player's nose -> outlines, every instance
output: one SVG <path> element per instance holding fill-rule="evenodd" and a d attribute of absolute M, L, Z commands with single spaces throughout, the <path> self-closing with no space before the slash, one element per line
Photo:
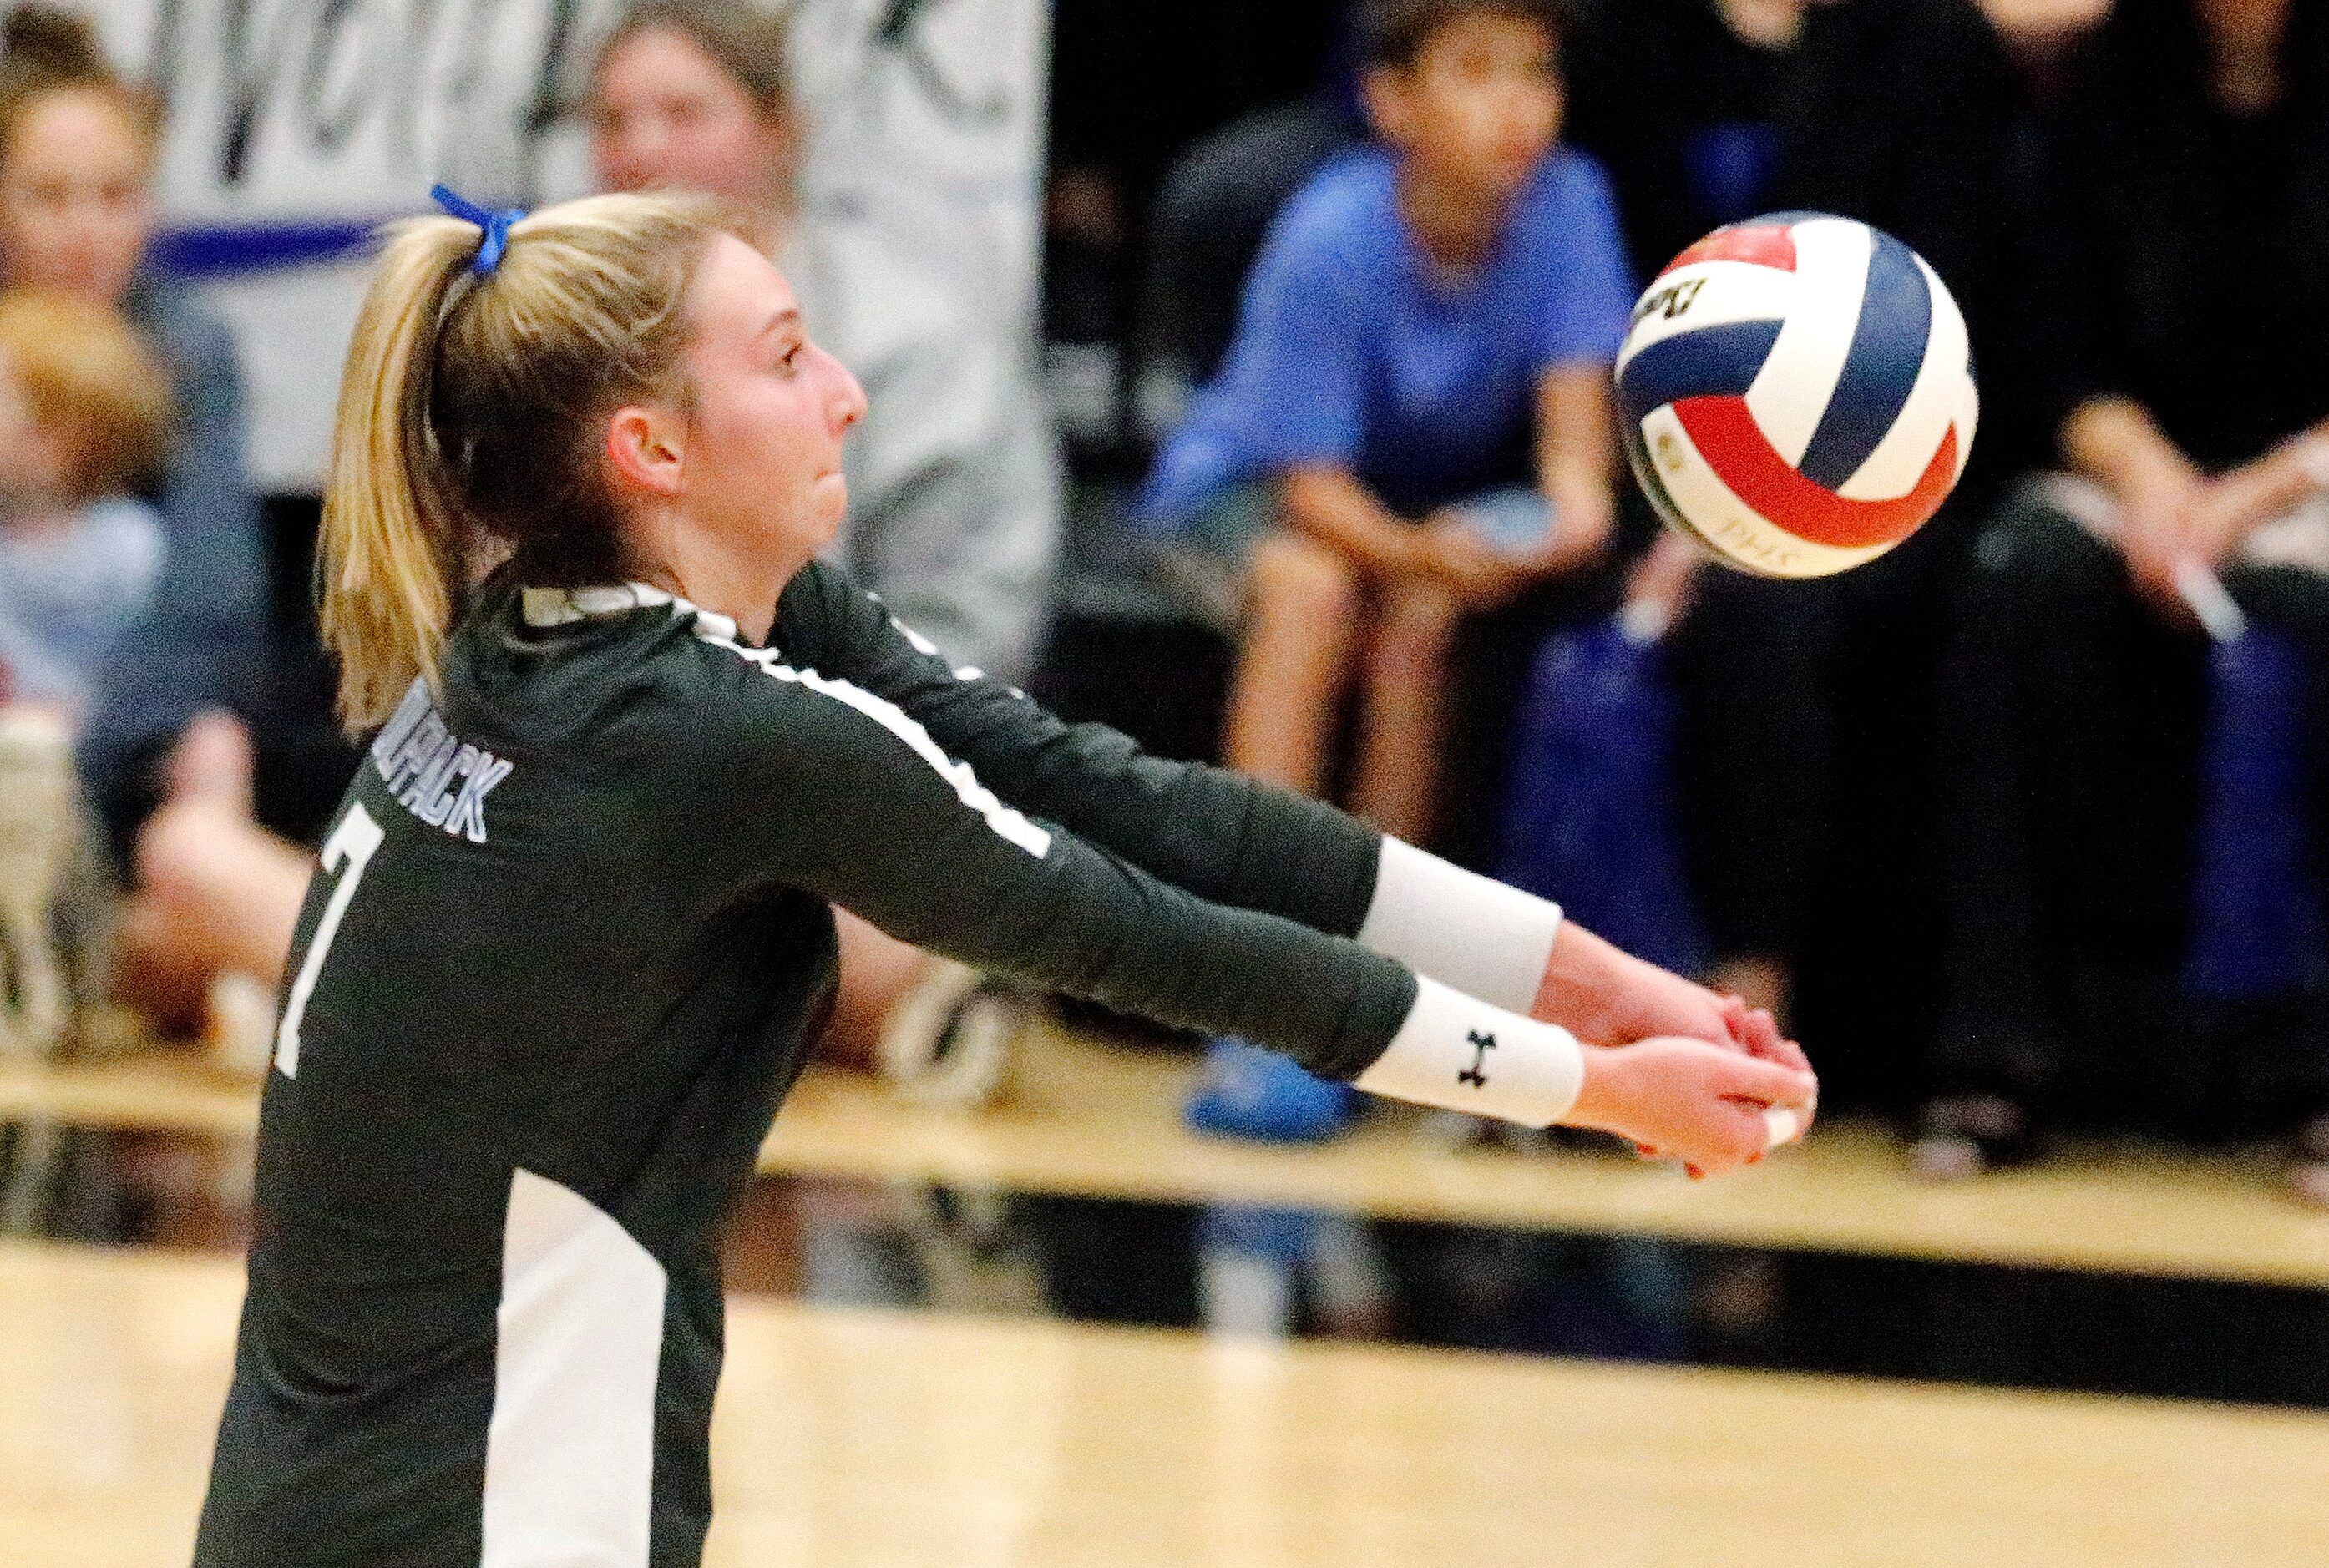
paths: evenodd
<path fill-rule="evenodd" d="M 830 384 L 827 398 L 827 416 L 836 437 L 863 419 L 867 410 L 867 399 L 861 385 L 852 372 L 836 359 L 818 347 L 816 352 L 826 370 Z"/>

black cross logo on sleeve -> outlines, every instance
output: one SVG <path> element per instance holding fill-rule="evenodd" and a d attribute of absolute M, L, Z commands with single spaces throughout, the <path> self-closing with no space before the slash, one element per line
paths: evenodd
<path fill-rule="evenodd" d="M 1457 1082 L 1478 1087 L 1485 1087 L 1488 1081 L 1484 1069 L 1487 1052 L 1496 1047 L 1495 1035 L 1467 1030 L 1467 1042 L 1475 1048 L 1475 1058 L 1473 1066 L 1457 1073 Z"/>

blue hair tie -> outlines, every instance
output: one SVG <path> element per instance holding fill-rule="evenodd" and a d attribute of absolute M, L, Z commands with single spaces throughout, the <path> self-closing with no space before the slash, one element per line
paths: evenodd
<path fill-rule="evenodd" d="M 528 215 L 523 209 L 513 209 L 496 211 L 476 206 L 441 183 L 432 186 L 431 196 L 448 214 L 478 225 L 485 232 L 471 270 L 479 277 L 489 276 L 496 270 L 506 250 L 511 225 Z"/>

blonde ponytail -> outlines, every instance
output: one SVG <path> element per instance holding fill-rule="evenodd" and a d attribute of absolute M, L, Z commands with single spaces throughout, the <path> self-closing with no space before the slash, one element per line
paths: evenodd
<path fill-rule="evenodd" d="M 513 551 L 552 579 L 611 572 L 620 555 L 591 424 L 626 400 L 679 393 L 685 331 L 684 298 L 696 263 L 721 224 L 717 208 L 692 197 L 605 195 L 547 209 L 515 224 L 499 268 L 471 279 L 481 230 L 459 219 L 429 217 L 394 225 L 359 315 L 341 384 L 317 553 L 323 640 L 340 662 L 339 717 L 353 734 L 383 722 L 416 676 L 433 686 L 461 597 L 490 562 Z"/>
<path fill-rule="evenodd" d="M 339 715 L 352 731 L 379 724 L 417 675 L 436 683 L 438 656 L 450 622 L 456 562 L 448 508 L 427 429 L 429 364 L 447 294 L 476 247 L 476 230 L 447 217 L 404 223 L 392 234 L 360 313 L 344 370 L 324 502 L 318 556 L 323 639 L 340 662 Z"/>

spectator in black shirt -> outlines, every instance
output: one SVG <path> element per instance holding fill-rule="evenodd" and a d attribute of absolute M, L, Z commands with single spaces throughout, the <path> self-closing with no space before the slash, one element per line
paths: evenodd
<path fill-rule="evenodd" d="M 1575 136 L 1604 162 L 1615 184 L 1639 277 L 1654 277 L 1673 256 L 1711 229 L 1768 211 L 1779 168 L 1787 81 L 1802 53 L 1805 23 L 1803 1 L 1613 0 L 1597 11 L 1579 39 L 1574 99 Z"/>
<path fill-rule="evenodd" d="M 2020 327 L 2069 472 L 2034 481 L 2012 500 L 1977 549 L 1945 715 L 1956 901 L 1949 1008 L 1923 1156 L 1937 1172 L 2013 1152 L 2040 1114 L 2068 1107 L 2196 1130 L 2296 1124 L 2300 1184 L 2329 1193 L 2329 1045 L 2316 884 L 2257 918 L 2315 927 L 2274 982 L 2228 999 L 2196 982 L 2211 869 L 2200 831 L 2203 772 L 2221 782 L 2239 669 L 2272 638 L 2315 660 L 2329 612 L 2329 14 L 2287 0 L 2122 0 L 2079 65 L 2046 139 L 2043 221 L 2028 240 L 2039 277 Z M 2109 1106 L 2080 1096 L 2084 1066 L 2154 1049 L 2148 1099 Z M 2319 700 L 2296 697 L 2265 749 L 2320 741 Z M 2318 847 L 2325 815 L 2317 793 L 2297 804 Z M 2235 824 L 2255 851 L 2262 823 Z"/>
<path fill-rule="evenodd" d="M 1976 359 L 1985 360 L 2009 235 L 2004 171 L 2020 92 L 1999 39 L 1971 0 L 1608 0 L 1580 38 L 1575 74 L 1574 140 L 1602 161 L 1611 176 L 1639 277 L 1654 277 L 1674 255 L 1711 229 L 1778 209 L 1832 211 L 1882 228 L 1921 253 L 1950 286 L 1975 335 Z"/>
<path fill-rule="evenodd" d="M 1913 1094 L 1909 1070 L 1939 1009 L 1940 874 L 1933 863 L 1932 705 L 1951 583 L 1993 478 L 2034 447 L 2001 343 L 1998 303 L 2013 294 L 2013 139 L 2025 96 L 1998 37 L 1971 0 L 1607 0 L 1582 37 L 1576 73 L 1576 138 L 1607 163 L 1642 276 L 1713 227 L 1777 210 L 1832 211 L 1885 229 L 1929 259 L 1965 310 L 1982 380 L 1984 426 L 1960 495 L 1919 537 L 1881 561 L 1831 582 L 1776 584 L 1702 569 L 1666 649 L 1677 701 L 1676 797 L 1693 893 L 1726 964 L 1723 983 L 1770 1001 L 1791 988 L 1799 1025 L 1825 1043 L 1832 1091 L 1844 1101 L 1899 1104 Z"/>

